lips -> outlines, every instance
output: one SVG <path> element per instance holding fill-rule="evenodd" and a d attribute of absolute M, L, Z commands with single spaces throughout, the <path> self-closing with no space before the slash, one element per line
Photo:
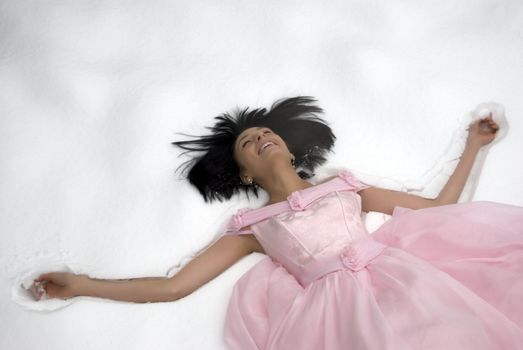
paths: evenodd
<path fill-rule="evenodd" d="M 266 140 L 268 141 L 263 142 L 259 148 L 258 151 L 258 155 L 260 155 L 264 150 L 272 145 L 272 146 L 277 145 L 272 141 Z"/>

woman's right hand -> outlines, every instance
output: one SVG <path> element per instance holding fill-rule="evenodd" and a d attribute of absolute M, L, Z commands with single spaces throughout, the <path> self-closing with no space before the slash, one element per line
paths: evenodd
<path fill-rule="evenodd" d="M 53 272 L 49 273 L 43 274 L 33 281 L 43 283 L 46 293 L 49 298 L 56 298 L 67 299 L 79 295 L 78 293 L 82 284 L 86 283 L 90 278 L 86 275 L 78 275 L 66 272 Z"/>
<path fill-rule="evenodd" d="M 499 130 L 499 125 L 494 121 L 492 117 L 492 112 L 488 117 L 478 120 L 470 124 L 468 128 L 468 135 L 466 145 L 480 149 L 479 148 L 491 142 L 495 139 L 497 131 Z"/>

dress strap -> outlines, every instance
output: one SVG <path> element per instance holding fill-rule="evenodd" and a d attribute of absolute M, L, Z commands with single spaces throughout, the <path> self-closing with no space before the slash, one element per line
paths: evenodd
<path fill-rule="evenodd" d="M 228 232 L 225 234 L 230 235 L 239 235 L 250 234 L 254 234 L 254 231 L 250 229 L 243 229 L 245 230 L 241 230 L 233 232 Z"/>
<path fill-rule="evenodd" d="M 240 230 L 243 228 L 250 225 L 286 211 L 303 211 L 315 200 L 331 192 L 338 191 L 349 190 L 357 192 L 370 186 L 360 181 L 349 170 L 341 170 L 336 177 L 323 183 L 293 192 L 288 196 L 286 201 L 283 201 L 255 209 L 245 208 L 239 209 L 236 214 L 232 216 L 227 226 L 225 235 L 250 234 L 255 233 L 251 230 Z"/>

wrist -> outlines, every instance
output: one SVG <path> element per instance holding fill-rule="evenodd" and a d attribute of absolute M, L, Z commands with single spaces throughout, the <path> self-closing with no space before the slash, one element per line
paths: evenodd
<path fill-rule="evenodd" d="M 470 139 L 468 139 L 465 146 L 465 150 L 479 151 L 479 150 L 482 146 L 482 145 L 479 141 L 475 141 Z"/>
<path fill-rule="evenodd" d="M 87 275 L 77 275 L 76 277 L 76 281 L 73 285 L 72 291 L 75 296 L 88 296 L 90 287 L 93 284 L 94 280 L 92 279 Z"/>

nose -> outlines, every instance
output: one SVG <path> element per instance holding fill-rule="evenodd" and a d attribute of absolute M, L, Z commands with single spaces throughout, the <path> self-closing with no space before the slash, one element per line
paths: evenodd
<path fill-rule="evenodd" d="M 261 130 L 257 132 L 259 133 L 258 134 L 256 139 L 257 139 L 258 142 L 264 134 L 266 130 Z"/>

